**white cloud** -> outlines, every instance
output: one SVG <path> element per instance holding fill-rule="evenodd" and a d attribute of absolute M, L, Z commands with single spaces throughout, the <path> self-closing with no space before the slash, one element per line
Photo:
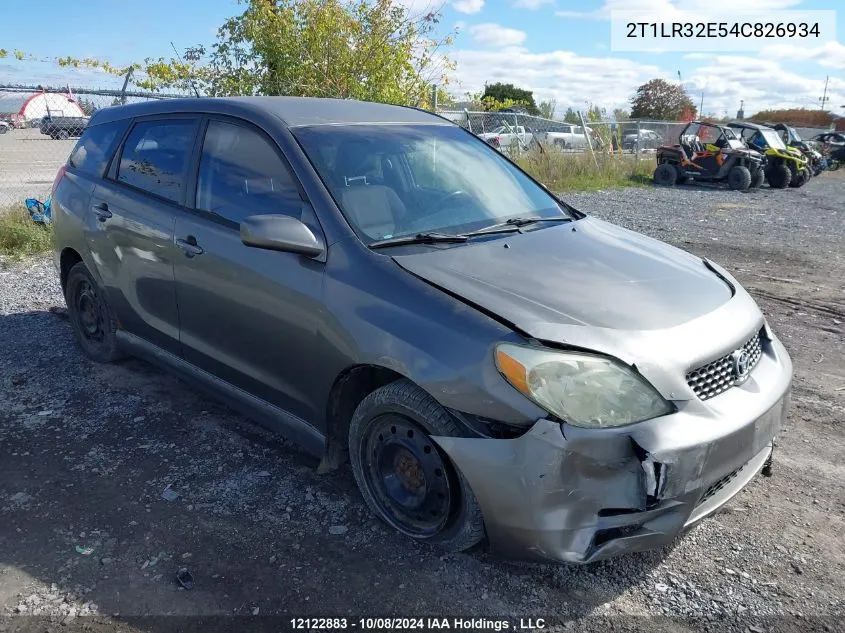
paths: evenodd
<path fill-rule="evenodd" d="M 513 6 L 516 8 L 520 8 L 524 9 L 533 10 L 539 9 L 542 5 L 550 4 L 553 0 L 515 0 Z"/>
<path fill-rule="evenodd" d="M 592 11 L 562 10 L 555 12 L 560 17 L 610 20 L 611 11 L 620 10 L 650 12 L 659 12 L 668 18 L 681 12 L 724 16 L 734 14 L 741 8 L 744 13 L 761 12 L 789 8 L 801 3 L 803 0 L 746 0 L 739 5 L 735 0 L 605 0 L 600 8 Z"/>
<path fill-rule="evenodd" d="M 484 0 L 456 0 L 452 3 L 452 7 L 457 11 L 462 13 L 471 14 L 477 13 L 482 10 L 484 4 Z"/>
<path fill-rule="evenodd" d="M 483 90 L 484 83 L 500 81 L 533 90 L 537 101 L 555 97 L 559 104 L 584 109 L 587 101 L 596 102 L 607 108 L 625 106 L 636 87 L 652 78 L 663 74 L 657 66 L 642 64 L 629 60 L 610 57 L 584 57 L 573 52 L 560 50 L 547 53 L 533 53 L 522 48 L 510 47 L 497 50 L 458 50 L 452 56 L 458 65 L 455 74 L 462 91 L 473 92 Z"/>
<path fill-rule="evenodd" d="M 473 38 L 476 42 L 485 46 L 504 47 L 521 45 L 524 42 L 527 36 L 525 32 L 510 28 L 494 23 L 484 23 L 475 25 L 470 28 Z"/>
<path fill-rule="evenodd" d="M 819 47 L 804 47 L 797 45 L 790 45 L 774 46 L 763 49 L 760 54 L 764 57 L 792 61 L 808 61 L 817 63 L 824 67 L 839 69 L 845 69 L 845 46 L 836 41 L 830 41 Z"/>

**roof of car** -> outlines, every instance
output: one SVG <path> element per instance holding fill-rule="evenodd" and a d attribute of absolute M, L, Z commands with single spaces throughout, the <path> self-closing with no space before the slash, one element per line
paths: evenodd
<path fill-rule="evenodd" d="M 370 123 L 375 124 L 421 123 L 451 125 L 449 121 L 433 114 L 416 108 L 353 100 L 322 98 L 257 96 L 259 97 L 235 97 L 215 98 L 211 97 L 166 99 L 106 108 L 98 111 L 91 120 L 92 125 L 128 118 L 173 113 L 246 114 L 260 111 L 277 116 L 289 127 Z"/>

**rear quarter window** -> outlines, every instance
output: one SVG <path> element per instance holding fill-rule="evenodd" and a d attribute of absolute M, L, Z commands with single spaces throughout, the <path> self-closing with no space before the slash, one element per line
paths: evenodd
<path fill-rule="evenodd" d="M 88 127 L 83 133 L 73 150 L 68 161 L 69 166 L 91 176 L 102 177 L 113 151 L 123 134 L 127 125 L 127 121 L 117 121 Z"/>

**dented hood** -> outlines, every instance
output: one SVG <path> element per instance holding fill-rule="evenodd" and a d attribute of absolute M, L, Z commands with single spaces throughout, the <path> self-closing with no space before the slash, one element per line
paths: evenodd
<path fill-rule="evenodd" d="M 415 275 L 509 322 L 529 335 L 541 338 L 544 327 L 550 324 L 585 326 L 615 330 L 656 330 L 674 327 L 713 311 L 731 299 L 732 291 L 728 284 L 708 268 L 701 259 L 661 242 L 593 218 L 536 229 L 460 246 L 393 257 L 398 264 Z"/>

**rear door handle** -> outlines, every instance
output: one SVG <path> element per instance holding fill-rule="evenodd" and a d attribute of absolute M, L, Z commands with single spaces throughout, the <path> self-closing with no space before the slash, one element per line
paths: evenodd
<path fill-rule="evenodd" d="M 100 222 L 104 222 L 113 216 L 106 203 L 100 203 L 92 206 L 92 210 L 97 217 Z"/>
<path fill-rule="evenodd" d="M 190 234 L 186 239 L 177 239 L 176 242 L 177 246 L 184 251 L 188 258 L 203 254 L 205 252 L 203 248 L 197 244 L 196 238 Z"/>

